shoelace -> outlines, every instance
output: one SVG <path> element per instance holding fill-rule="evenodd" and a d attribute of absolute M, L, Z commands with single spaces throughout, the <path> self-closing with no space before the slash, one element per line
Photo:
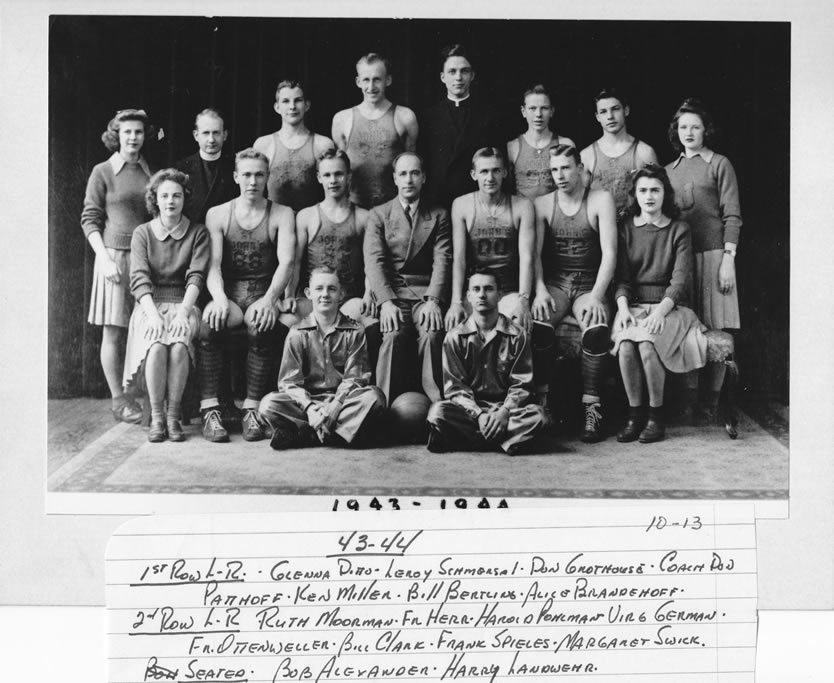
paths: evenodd
<path fill-rule="evenodd" d="M 243 420 L 247 428 L 253 429 L 257 429 L 261 427 L 260 422 L 254 410 L 247 410 L 244 415 Z"/>
<path fill-rule="evenodd" d="M 223 427 L 221 418 L 219 410 L 211 410 L 206 413 L 205 419 L 207 426 L 212 430 L 222 429 Z"/>
<path fill-rule="evenodd" d="M 585 430 L 594 430 L 598 427 L 601 420 L 601 414 L 596 405 L 592 404 L 586 405 L 585 414 Z"/>

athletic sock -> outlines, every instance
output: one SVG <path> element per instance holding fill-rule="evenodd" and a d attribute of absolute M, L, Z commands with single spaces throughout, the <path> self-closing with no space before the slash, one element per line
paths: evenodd
<path fill-rule="evenodd" d="M 200 385 L 201 399 L 213 399 L 216 404 L 219 391 L 219 386 L 223 368 L 223 360 L 221 348 L 215 342 L 202 342 L 197 347 L 197 371 Z"/>

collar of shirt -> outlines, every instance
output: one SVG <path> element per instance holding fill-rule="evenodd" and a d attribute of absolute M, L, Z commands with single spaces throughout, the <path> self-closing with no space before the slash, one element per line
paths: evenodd
<path fill-rule="evenodd" d="M 158 217 L 151 220 L 150 227 L 155 237 L 160 241 L 165 241 L 166 238 L 170 237 L 174 240 L 181 240 L 186 233 L 190 224 L 189 219 L 183 215 L 181 221 L 172 231 L 168 231 L 162 224 Z"/>
<path fill-rule="evenodd" d="M 498 320 L 494 329 L 498 332 L 505 335 L 514 337 L 520 335 L 520 329 L 511 324 L 509 320 L 502 314 L 499 314 Z M 470 315 L 464 323 L 464 329 L 467 334 L 475 334 L 479 332 L 478 328 L 473 315 Z"/>
<path fill-rule="evenodd" d="M 642 217 L 642 214 L 633 217 L 633 222 L 636 227 L 641 227 L 647 225 L 648 221 Z M 660 228 L 668 226 L 672 220 L 665 216 L 662 216 L 661 222 L 657 222 L 650 224 L 656 227 Z"/>
<path fill-rule="evenodd" d="M 399 200 L 404 212 L 405 212 L 406 206 L 410 206 L 411 215 L 412 219 L 418 214 L 419 204 L 419 199 L 412 203 L 405 202 L 401 199 Z"/>
<path fill-rule="evenodd" d="M 708 164 L 710 163 L 714 155 L 714 151 L 705 147 L 703 147 L 699 150 L 690 156 L 693 158 L 696 156 L 701 156 L 704 161 Z M 681 160 L 687 156 L 685 152 L 681 152 L 679 156 L 673 164 L 673 168 L 677 167 Z"/>
<path fill-rule="evenodd" d="M 358 329 L 360 325 L 359 323 L 339 312 L 335 322 L 335 329 L 348 330 Z M 298 329 L 317 329 L 318 327 L 314 312 L 312 312 L 297 324 Z"/>
<path fill-rule="evenodd" d="M 458 108 L 463 105 L 467 106 L 469 105 L 469 101 L 471 97 L 471 93 L 465 97 L 460 99 L 455 99 L 447 94 L 447 100 L 451 106 Z"/>
<path fill-rule="evenodd" d="M 113 153 L 109 160 L 115 176 L 123 169 L 127 162 L 117 151 Z M 151 176 L 150 168 L 144 158 L 140 156 L 137 162 L 139 165 L 148 176 Z"/>

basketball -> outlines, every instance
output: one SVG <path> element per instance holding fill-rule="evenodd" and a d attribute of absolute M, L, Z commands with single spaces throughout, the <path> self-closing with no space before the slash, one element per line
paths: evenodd
<path fill-rule="evenodd" d="M 417 392 L 406 392 L 397 397 L 389 408 L 392 420 L 391 429 L 397 440 L 412 443 L 423 443 L 427 439 L 428 433 L 426 418 L 432 402 L 424 394 Z"/>

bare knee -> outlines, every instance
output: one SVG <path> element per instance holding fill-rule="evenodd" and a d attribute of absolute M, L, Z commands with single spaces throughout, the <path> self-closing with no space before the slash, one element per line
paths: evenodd
<path fill-rule="evenodd" d="M 635 346 L 635 343 L 629 340 L 626 340 L 621 342 L 618 350 L 618 354 L 623 357 L 627 359 L 632 359 L 636 357 L 637 353 Z"/>
<path fill-rule="evenodd" d="M 187 346 L 184 343 L 178 342 L 170 346 L 169 355 L 172 361 L 178 362 L 183 361 L 189 357 Z"/>
<path fill-rule="evenodd" d="M 648 341 L 644 341 L 639 343 L 639 348 L 641 359 L 644 361 L 649 361 L 653 360 L 657 358 L 657 353 L 653 343 Z"/>

